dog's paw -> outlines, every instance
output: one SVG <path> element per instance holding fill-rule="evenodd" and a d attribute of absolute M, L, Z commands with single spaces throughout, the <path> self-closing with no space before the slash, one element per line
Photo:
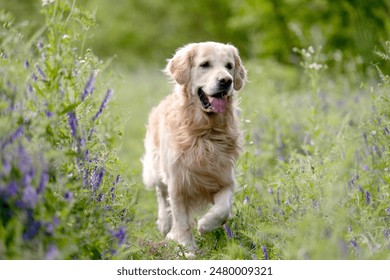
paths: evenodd
<path fill-rule="evenodd" d="M 169 231 L 166 236 L 166 237 L 168 240 L 172 240 L 178 242 L 178 237 L 176 233 L 174 232 L 176 231 L 171 231 L 173 230 Z"/>
<path fill-rule="evenodd" d="M 225 214 L 227 215 L 215 216 L 206 215 L 198 221 L 198 226 L 197 228 L 200 235 L 206 234 L 206 233 L 210 232 L 219 227 L 228 219 L 229 215 L 229 213 Z"/>
<path fill-rule="evenodd" d="M 215 229 L 221 225 L 221 222 L 217 220 L 209 219 L 205 218 L 200 219 L 198 223 L 198 227 L 197 228 L 200 235 L 206 234 L 206 233 L 210 232 Z"/>
<path fill-rule="evenodd" d="M 165 236 L 167 235 L 171 228 L 171 223 L 167 220 L 163 220 L 157 219 L 156 224 L 159 231 Z"/>
<path fill-rule="evenodd" d="M 195 258 L 196 246 L 191 234 L 189 232 L 185 232 L 180 234 L 177 232 L 172 230 L 166 235 L 166 239 L 174 241 L 178 243 L 182 246 L 183 250 L 180 250 L 184 255 L 187 259 L 191 259 Z"/>
<path fill-rule="evenodd" d="M 175 241 L 182 245 L 189 247 L 194 247 L 195 249 L 195 243 L 192 236 L 191 232 L 189 230 L 183 231 L 178 231 L 171 229 L 167 235 L 166 234 L 166 239 Z"/>

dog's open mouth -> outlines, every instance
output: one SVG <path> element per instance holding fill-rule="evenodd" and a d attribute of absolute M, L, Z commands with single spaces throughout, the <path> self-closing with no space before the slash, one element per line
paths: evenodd
<path fill-rule="evenodd" d="M 198 93 L 198 95 L 204 110 L 207 112 L 223 113 L 226 110 L 228 102 L 227 93 L 223 91 L 217 93 L 212 96 L 207 96 L 201 88 L 199 88 Z"/>

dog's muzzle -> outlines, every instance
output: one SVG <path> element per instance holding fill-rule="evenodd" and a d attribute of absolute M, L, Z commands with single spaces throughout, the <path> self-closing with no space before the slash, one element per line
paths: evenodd
<path fill-rule="evenodd" d="M 229 91 L 225 89 L 217 92 L 212 95 L 213 96 L 209 96 L 202 90 L 204 89 L 200 88 L 198 90 L 198 95 L 202 105 L 204 111 L 211 113 L 212 112 L 217 113 L 221 113 L 225 112 L 229 101 L 228 96 Z M 230 89 L 230 86 L 228 86 L 227 89 Z"/>

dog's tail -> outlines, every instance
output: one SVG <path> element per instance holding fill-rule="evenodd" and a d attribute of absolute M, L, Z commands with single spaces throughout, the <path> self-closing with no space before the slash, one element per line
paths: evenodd
<path fill-rule="evenodd" d="M 156 169 L 154 165 L 154 161 L 152 155 L 149 153 L 145 153 L 141 160 L 143 167 L 142 174 L 143 182 L 147 190 L 148 189 L 153 189 L 157 186 L 158 186 L 160 182 L 159 177 L 156 171 Z"/>

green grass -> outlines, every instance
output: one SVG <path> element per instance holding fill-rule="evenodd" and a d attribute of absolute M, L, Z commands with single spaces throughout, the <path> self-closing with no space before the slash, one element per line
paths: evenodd
<path fill-rule="evenodd" d="M 9 15 L 0 14 L 3 26 L 1 47 L 0 144 L 1 151 L 0 180 L 0 259 L 56 258 L 61 259 L 184 259 L 184 248 L 165 240 L 156 228 L 157 204 L 154 192 L 144 190 L 141 178 L 144 133 L 149 111 L 171 90 L 172 85 L 158 68 L 149 66 L 133 71 L 115 69 L 115 61 L 110 65 L 102 63 L 90 50 L 79 48 L 93 23 L 93 16 L 71 5 L 70 1 L 57 1 L 45 8 L 46 24 L 32 39 L 26 42 L 19 37 L 20 27 L 13 25 Z M 326 67 L 327 55 L 309 48 L 297 52 L 302 61 L 301 67 L 282 65 L 271 60 L 245 61 L 250 80 L 239 94 L 241 127 L 245 136 L 245 149 L 236 166 L 237 189 L 234 199 L 234 216 L 226 225 L 203 237 L 194 232 L 198 250 L 197 259 L 390 259 L 390 203 L 389 148 L 390 126 L 389 77 L 372 67 L 371 72 L 364 73 L 353 71 L 347 73 Z M 94 93 L 84 100 L 81 96 L 94 70 L 98 70 Z M 108 105 L 97 120 L 92 120 L 109 88 L 115 92 Z M 389 61 L 390 43 L 388 49 L 379 54 L 385 63 Z M 78 122 L 75 136 L 71 127 L 72 113 Z M 100 184 L 95 183 L 102 171 L 104 175 Z M 349 69 L 354 69 L 354 61 L 347 61 Z M 114 180 L 119 173 L 121 178 L 117 185 Z M 20 163 L 30 157 L 29 165 Z M 23 65 L 27 58 L 29 66 Z"/>

